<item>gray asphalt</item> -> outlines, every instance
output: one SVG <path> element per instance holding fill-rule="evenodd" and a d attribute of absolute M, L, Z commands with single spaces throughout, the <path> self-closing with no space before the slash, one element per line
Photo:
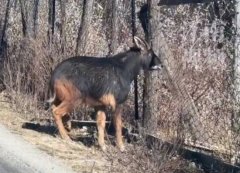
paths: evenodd
<path fill-rule="evenodd" d="M 20 136 L 13 134 L 4 127 L 5 126 L 0 125 L 0 173 L 73 173 L 72 169 L 68 167 L 59 161 L 36 148 L 36 147 L 30 144 L 23 140 Z"/>
<path fill-rule="evenodd" d="M 5 150 L 4 148 L 0 147 L 0 173 L 15 173 L 32 172 L 37 172 L 34 170 L 25 163 L 17 158 L 12 154 L 6 151 Z"/>

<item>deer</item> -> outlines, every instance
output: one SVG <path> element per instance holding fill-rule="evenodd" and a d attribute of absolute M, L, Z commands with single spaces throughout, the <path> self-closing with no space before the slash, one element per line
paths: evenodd
<path fill-rule="evenodd" d="M 68 134 L 68 129 L 64 125 L 64 119 L 69 117 L 74 108 L 80 105 L 87 105 L 94 108 L 96 111 L 96 121 L 98 133 L 98 143 L 101 149 L 105 152 L 106 148 L 104 138 L 104 134 L 106 123 L 106 110 L 110 110 L 113 122 L 115 128 L 116 144 L 120 151 L 125 151 L 122 133 L 122 108 L 123 103 L 127 100 L 131 85 L 135 77 L 139 74 L 140 70 L 158 70 L 162 68 L 162 61 L 155 53 L 148 43 L 136 36 L 134 38 L 134 45 L 124 52 L 119 53 L 110 57 L 77 56 L 69 58 L 60 62 L 52 72 L 49 87 L 49 100 L 46 101 L 47 108 L 51 107 L 54 119 L 61 137 L 63 140 L 71 140 Z"/>

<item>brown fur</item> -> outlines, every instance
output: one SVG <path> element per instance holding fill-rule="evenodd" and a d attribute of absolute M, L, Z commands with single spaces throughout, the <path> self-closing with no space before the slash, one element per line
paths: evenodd
<path fill-rule="evenodd" d="M 122 152 L 124 149 L 122 138 L 122 127 L 121 112 L 120 108 L 116 106 L 116 100 L 112 94 L 107 94 L 103 96 L 98 100 L 92 99 L 94 98 L 86 97 L 84 98 L 76 87 L 70 82 L 66 80 L 59 80 L 55 82 L 54 89 L 56 93 L 57 100 L 62 103 L 58 104 L 56 101 L 52 107 L 53 113 L 60 135 L 63 139 L 70 140 L 70 138 L 67 133 L 66 128 L 69 132 L 70 131 L 71 125 L 69 122 L 70 119 L 69 114 L 74 108 L 80 104 L 84 104 L 92 106 L 99 106 L 110 107 L 113 112 L 115 112 L 114 117 L 114 124 L 116 128 L 116 131 L 117 145 Z M 104 134 L 106 118 L 105 112 L 104 112 L 100 110 L 97 113 L 97 118 L 98 138 L 98 142 L 102 150 L 106 149 L 104 141 Z"/>
<path fill-rule="evenodd" d="M 122 109 L 119 107 L 117 107 L 114 117 L 114 123 L 116 130 L 116 139 L 117 145 L 121 151 L 124 151 L 124 146 L 122 138 Z"/>
<path fill-rule="evenodd" d="M 104 95 L 99 99 L 103 105 L 108 106 L 110 106 L 113 112 L 115 111 L 116 107 L 116 100 L 112 94 L 107 94 L 105 95 Z"/>
<path fill-rule="evenodd" d="M 101 111 L 98 111 L 97 114 L 97 120 L 98 136 L 98 142 L 102 150 L 105 151 L 106 149 L 106 147 L 104 141 L 104 135 L 105 127 L 106 117 L 105 112 Z"/>

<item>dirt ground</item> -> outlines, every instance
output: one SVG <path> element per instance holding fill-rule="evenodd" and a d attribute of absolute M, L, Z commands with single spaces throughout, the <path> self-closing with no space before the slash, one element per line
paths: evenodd
<path fill-rule="evenodd" d="M 144 146 L 140 146 L 133 144 L 126 143 L 126 152 L 122 153 L 114 146 L 108 141 L 107 144 L 107 152 L 103 152 L 95 145 L 85 145 L 81 142 L 77 141 L 69 142 L 63 141 L 57 134 L 49 134 L 27 129 L 21 127 L 27 121 L 26 116 L 21 113 L 14 110 L 8 100 L 0 93 L 0 123 L 4 125 L 14 133 L 19 135 L 27 141 L 52 156 L 59 159 L 69 166 L 76 172 L 93 173 L 114 172 L 119 173 L 132 172 L 130 173 L 145 172 L 182 173 L 194 173 L 201 172 L 193 163 L 185 161 L 176 156 L 166 159 L 166 157 L 157 157 L 160 159 L 165 159 L 164 163 L 162 160 L 154 161 L 149 157 L 149 153 L 142 150 L 145 150 Z"/>

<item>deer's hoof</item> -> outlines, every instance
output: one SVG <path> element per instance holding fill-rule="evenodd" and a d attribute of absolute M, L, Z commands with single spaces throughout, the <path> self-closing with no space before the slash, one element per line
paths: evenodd
<path fill-rule="evenodd" d="M 123 145 L 121 146 L 119 146 L 119 150 L 122 152 L 126 151 L 125 150 L 125 146 Z"/>
<path fill-rule="evenodd" d="M 100 145 L 100 149 L 104 152 L 107 150 L 105 143 L 104 145 Z"/>

